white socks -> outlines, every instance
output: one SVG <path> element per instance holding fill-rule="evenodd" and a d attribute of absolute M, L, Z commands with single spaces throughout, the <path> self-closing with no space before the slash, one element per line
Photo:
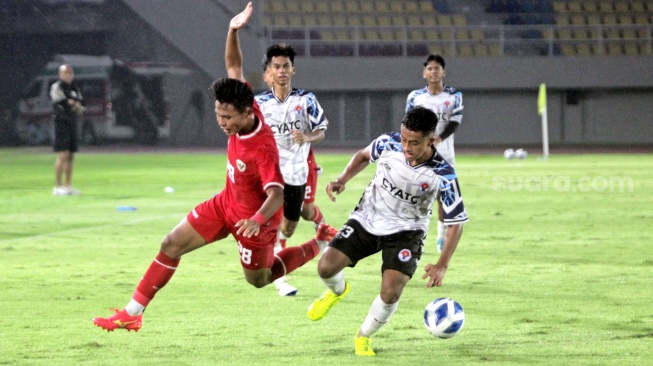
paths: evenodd
<path fill-rule="evenodd" d="M 387 323 L 398 307 L 398 302 L 391 304 L 384 303 L 379 294 L 373 302 L 367 316 L 360 329 L 359 335 L 370 337 L 376 333 L 379 329 Z"/>
<path fill-rule="evenodd" d="M 344 270 L 342 270 L 334 276 L 326 279 L 322 278 L 322 280 L 329 290 L 337 295 L 341 295 L 345 291 L 346 285 L 344 278 Z"/>
<path fill-rule="evenodd" d="M 125 308 L 126 312 L 131 316 L 135 316 L 139 315 L 143 313 L 145 309 L 145 307 L 133 299 L 132 298 Z"/>

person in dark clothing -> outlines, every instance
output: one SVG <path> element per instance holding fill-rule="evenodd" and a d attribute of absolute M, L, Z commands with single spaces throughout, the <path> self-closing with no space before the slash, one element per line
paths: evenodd
<path fill-rule="evenodd" d="M 74 71 L 71 65 L 66 64 L 59 66 L 59 80 L 52 85 L 50 91 L 50 97 L 53 104 L 54 136 L 54 151 L 59 154 L 55 163 L 55 186 L 52 193 L 54 195 L 81 195 L 80 191 L 73 188 L 71 183 L 73 163 L 73 154 L 78 151 L 77 117 L 83 113 L 83 108 L 81 102 L 83 98 L 78 87 L 73 84 L 74 75 Z"/>

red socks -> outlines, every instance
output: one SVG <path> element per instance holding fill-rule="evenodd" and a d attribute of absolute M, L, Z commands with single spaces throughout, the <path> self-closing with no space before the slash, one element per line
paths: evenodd
<path fill-rule="evenodd" d="M 180 258 L 176 259 L 171 258 L 162 252 L 159 253 L 143 276 L 132 298 L 142 305 L 146 307 L 158 291 L 166 285 L 173 275 L 180 261 Z"/>
<path fill-rule="evenodd" d="M 323 220 L 323 216 L 317 205 L 314 206 L 314 207 L 312 219 L 311 219 L 315 224 L 319 225 Z"/>
<path fill-rule="evenodd" d="M 286 248 L 276 254 L 274 263 L 271 269 L 272 273 L 272 279 L 273 281 L 289 273 L 302 266 L 314 258 L 320 253 L 320 249 L 315 239 L 312 239 L 301 245 Z"/>

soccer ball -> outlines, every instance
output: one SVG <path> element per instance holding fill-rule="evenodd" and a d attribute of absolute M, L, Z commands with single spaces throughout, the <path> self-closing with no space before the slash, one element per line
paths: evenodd
<path fill-rule="evenodd" d="M 504 157 L 507 159 L 511 159 L 515 158 L 515 151 L 511 148 L 504 150 Z"/>
<path fill-rule="evenodd" d="M 527 151 L 523 149 L 519 148 L 521 149 L 517 149 L 514 153 L 515 158 L 520 159 L 525 159 L 527 156 Z"/>
<path fill-rule="evenodd" d="M 424 324 L 428 331 L 433 335 L 440 338 L 450 338 L 454 336 L 463 328 L 465 320 L 464 311 L 459 303 L 449 298 L 438 298 L 427 305 L 424 312 Z"/>

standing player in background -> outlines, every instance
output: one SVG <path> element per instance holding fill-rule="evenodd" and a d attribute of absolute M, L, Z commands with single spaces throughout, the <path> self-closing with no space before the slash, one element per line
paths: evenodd
<path fill-rule="evenodd" d="M 301 89 L 291 88 L 291 80 L 295 71 L 294 62 L 295 52 L 292 47 L 284 44 L 276 44 L 267 49 L 264 61 L 264 78 L 270 89 L 256 96 L 256 100 L 265 116 L 265 121 L 273 130 L 280 156 L 280 167 L 284 177 L 284 217 L 278 234 L 279 238 L 275 247 L 275 252 L 285 248 L 287 239 L 293 235 L 301 217 L 314 223 L 316 228 L 323 220 L 323 215 L 314 203 L 314 196 L 317 168 L 311 146 L 312 142 L 320 142 L 324 140 L 328 122 L 314 94 Z M 280 296 L 290 296 L 297 294 L 297 289 L 287 283 L 285 277 L 274 281 Z"/>
<path fill-rule="evenodd" d="M 58 153 L 57 159 L 55 163 L 55 186 L 52 192 L 53 195 L 81 195 L 80 191 L 72 187 L 71 183 L 74 157 L 74 153 L 78 151 L 78 147 L 77 116 L 82 114 L 83 109 L 81 102 L 83 99 L 79 88 L 73 84 L 74 76 L 74 71 L 71 65 L 65 64 L 60 66 L 58 72 L 59 80 L 53 84 L 50 89 L 50 96 L 54 110 L 54 151 Z"/>
<path fill-rule="evenodd" d="M 258 288 L 262 287 L 303 265 L 315 257 L 335 234 L 336 230 L 325 224 L 319 226 L 316 237 L 301 245 L 284 249 L 275 255 L 273 251 L 282 214 L 281 209 L 283 202 L 283 179 L 278 165 L 279 157 L 272 131 L 265 123 L 250 86 L 245 81 L 242 69 L 242 57 L 237 31 L 244 26 L 251 15 L 253 7 L 250 1 L 244 11 L 231 20 L 226 43 L 225 61 L 228 78 L 218 80 L 211 86 L 216 99 L 215 110 L 218 125 L 228 136 L 227 155 L 228 159 L 226 183 L 225 189 L 210 199 L 196 206 L 162 241 L 160 251 L 143 276 L 134 293 L 132 299 L 123 310 L 115 309 L 116 313 L 108 318 L 94 318 L 93 323 L 109 331 L 119 328 L 138 331 L 142 326 L 142 314 L 157 292 L 166 285 L 177 269 L 181 256 L 215 241 L 225 239 L 230 233 L 237 241 L 240 255 L 240 259 L 247 282 Z"/>
<path fill-rule="evenodd" d="M 427 86 L 421 89 L 415 90 L 408 95 L 406 108 L 406 112 L 417 106 L 423 106 L 433 111 L 437 116 L 439 120 L 436 130 L 435 145 L 438 152 L 455 168 L 454 133 L 462 122 L 463 100 L 462 92 L 444 84 L 445 72 L 445 61 L 442 56 L 435 54 L 429 54 L 425 60 L 422 75 L 427 82 Z M 446 235 L 447 227 L 444 222 L 439 220 L 437 244 L 438 252 L 442 251 Z"/>
<path fill-rule="evenodd" d="M 407 112 L 402 122 L 400 131 L 382 135 L 355 154 L 338 178 L 327 185 L 327 193 L 330 199 L 335 201 L 333 193 L 339 194 L 344 192 L 346 183 L 371 163 L 377 163 L 376 173 L 347 221 L 325 250 L 318 263 L 318 273 L 327 288 L 323 295 L 312 303 L 307 314 L 310 320 L 319 320 L 350 291 L 350 285 L 344 279 L 344 267 L 353 267 L 364 258 L 382 252 L 382 280 L 380 293 L 372 303 L 367 316 L 356 334 L 354 341 L 356 355 L 374 357 L 375 353 L 371 347 L 371 337 L 385 325 L 396 310 L 403 289 L 415 272 L 422 253 L 423 243 L 430 224 L 433 205 L 437 202 L 441 219 L 450 225 L 443 250 L 436 264 L 426 264 L 424 278 L 428 278 L 426 287 L 441 286 L 445 273 L 462 234 L 463 223 L 468 221 L 455 171 L 434 147 L 437 118 L 432 111 L 423 107 L 416 107 Z"/>

